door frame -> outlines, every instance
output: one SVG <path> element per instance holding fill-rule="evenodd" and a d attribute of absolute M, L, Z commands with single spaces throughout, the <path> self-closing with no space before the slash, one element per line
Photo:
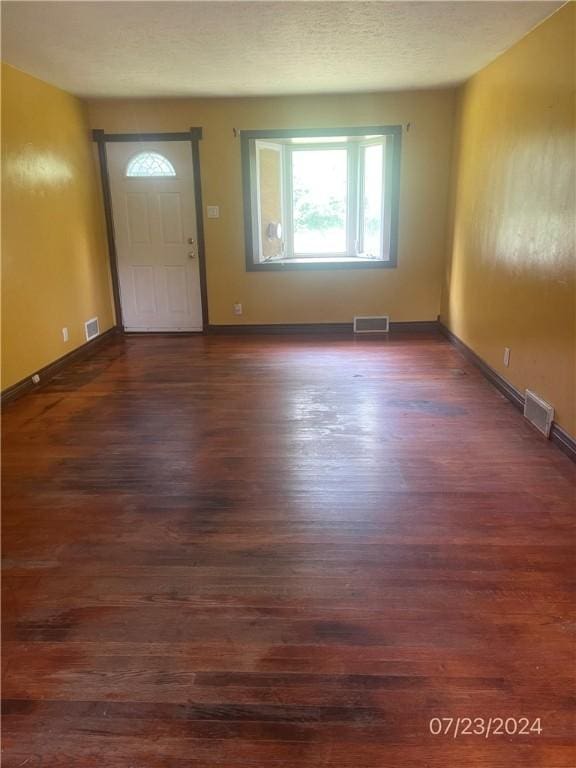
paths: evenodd
<path fill-rule="evenodd" d="M 200 170 L 200 156 L 199 143 L 202 138 L 202 127 L 192 127 L 188 131 L 182 132 L 136 133 L 107 133 L 102 129 L 93 129 L 92 137 L 97 146 L 102 189 L 113 297 L 116 319 L 116 327 L 124 333 L 120 295 L 117 253 L 115 239 L 109 171 L 106 146 L 107 142 L 142 142 L 187 141 L 191 142 L 197 237 L 203 335 L 208 332 L 209 320 L 203 215 L 203 209 Z"/>

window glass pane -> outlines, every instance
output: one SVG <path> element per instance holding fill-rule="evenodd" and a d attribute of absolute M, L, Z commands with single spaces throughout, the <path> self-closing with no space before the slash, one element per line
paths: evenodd
<path fill-rule="evenodd" d="M 346 253 L 347 150 L 341 149 L 321 150 L 296 150 L 292 152 L 293 184 L 293 229 L 295 254 L 325 254 Z"/>
<path fill-rule="evenodd" d="M 126 173 L 126 177 L 158 177 L 175 176 L 176 172 L 172 164 L 167 158 L 160 154 L 155 152 L 142 152 L 136 156 L 129 162 Z"/>
<path fill-rule="evenodd" d="M 383 149 L 382 144 L 367 146 L 364 151 L 364 188 L 363 211 L 363 252 L 367 255 L 382 258 L 382 191 Z"/>
<path fill-rule="evenodd" d="M 256 142 L 257 158 L 259 199 L 260 209 L 259 213 L 260 229 L 260 260 L 280 258 L 284 250 L 282 182 L 282 146 L 269 143 Z"/>

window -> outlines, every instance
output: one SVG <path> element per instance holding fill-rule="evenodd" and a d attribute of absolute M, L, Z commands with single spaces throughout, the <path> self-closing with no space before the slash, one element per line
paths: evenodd
<path fill-rule="evenodd" d="M 274 270 L 331 267 L 392 267 L 396 264 L 401 126 L 317 131 L 241 131 L 242 145 L 247 270 Z"/>
<path fill-rule="evenodd" d="M 126 177 L 173 177 L 177 175 L 171 162 L 166 157 L 156 152 L 146 151 L 140 153 L 131 159 L 127 166 Z"/>

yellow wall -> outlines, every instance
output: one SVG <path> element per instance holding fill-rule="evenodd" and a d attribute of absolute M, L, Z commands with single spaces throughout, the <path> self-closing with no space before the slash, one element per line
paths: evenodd
<path fill-rule="evenodd" d="M 241 99 L 115 100 L 89 102 L 90 126 L 111 131 L 180 131 L 200 125 L 205 133 L 200 147 L 204 204 L 220 205 L 221 219 L 204 219 L 205 229 L 210 320 L 213 324 L 339 322 L 351 321 L 354 314 L 389 313 L 395 321 L 435 320 L 439 312 L 446 246 L 445 233 L 454 103 L 454 91 L 436 91 L 309 97 L 285 97 Z M 406 123 L 411 122 L 411 129 L 403 138 L 398 268 L 394 269 L 347 270 L 258 273 L 245 271 L 240 146 L 240 140 L 233 137 L 233 128 L 256 129 L 300 127 L 338 127 Z M 238 318 L 232 312 L 234 302 L 242 302 L 245 314 Z"/>
<path fill-rule="evenodd" d="M 99 316 L 101 332 L 114 324 L 100 188 L 84 108 L 77 99 L 3 63 L 2 73 L 2 390 L 84 343 L 84 321 Z M 62 335 L 62 327 L 69 327 L 70 340 L 65 344 Z"/>
<path fill-rule="evenodd" d="M 441 317 L 453 332 L 517 388 L 533 390 L 555 406 L 557 423 L 576 436 L 576 361 L 574 217 L 575 213 L 574 70 L 575 7 L 566 6 L 467 83 L 461 91 L 455 152 L 452 239 Z M 510 368 L 503 367 L 503 347 L 511 347 Z"/>

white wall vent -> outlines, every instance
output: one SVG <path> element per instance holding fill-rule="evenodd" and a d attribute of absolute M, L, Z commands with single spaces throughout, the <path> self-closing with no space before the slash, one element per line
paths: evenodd
<path fill-rule="evenodd" d="M 354 316 L 354 333 L 381 333 L 389 331 L 389 316 Z"/>
<path fill-rule="evenodd" d="M 95 317 L 85 322 L 85 330 L 86 340 L 88 341 L 94 338 L 99 335 L 100 331 L 98 318 Z"/>
<path fill-rule="evenodd" d="M 544 401 L 531 391 L 526 390 L 525 395 L 524 416 L 541 432 L 547 437 L 549 437 L 550 432 L 554 416 L 554 408 L 549 404 Z"/>

